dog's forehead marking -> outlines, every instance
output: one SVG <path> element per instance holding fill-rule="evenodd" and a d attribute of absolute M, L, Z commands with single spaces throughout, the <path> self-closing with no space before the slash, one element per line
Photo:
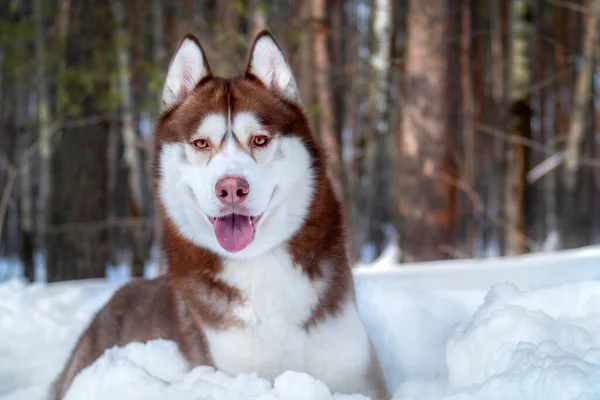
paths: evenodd
<path fill-rule="evenodd" d="M 227 129 L 227 122 L 225 118 L 222 114 L 216 113 L 210 113 L 201 120 L 199 125 L 194 136 L 194 139 L 203 137 L 207 137 L 216 143 L 220 143 Z"/>
<path fill-rule="evenodd" d="M 220 113 L 213 112 L 203 117 L 198 126 L 192 140 L 200 138 L 208 138 L 217 146 L 228 142 L 247 143 L 252 135 L 261 133 L 265 133 L 264 128 L 255 114 L 249 111 L 242 111 L 232 116 L 231 108 L 229 106 L 227 116 Z"/>
<path fill-rule="evenodd" d="M 258 119 L 254 114 L 248 111 L 243 111 L 235 115 L 233 120 L 232 129 L 235 136 L 242 142 L 247 142 L 250 138 L 251 135 L 255 134 L 262 133 L 263 128 Z"/>

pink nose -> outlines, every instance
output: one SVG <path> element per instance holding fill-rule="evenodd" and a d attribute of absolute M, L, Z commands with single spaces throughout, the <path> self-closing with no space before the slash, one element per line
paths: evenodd
<path fill-rule="evenodd" d="M 230 176 L 220 179 L 216 184 L 215 189 L 216 195 L 224 204 L 235 205 L 242 203 L 247 197 L 249 190 L 249 184 L 245 179 L 235 176 Z"/>

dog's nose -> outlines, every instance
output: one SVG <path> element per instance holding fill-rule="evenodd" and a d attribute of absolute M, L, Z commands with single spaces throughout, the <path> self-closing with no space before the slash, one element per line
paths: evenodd
<path fill-rule="evenodd" d="M 225 204 L 235 205 L 243 202 L 246 198 L 249 192 L 249 184 L 245 179 L 235 176 L 229 176 L 220 179 L 216 184 L 215 189 L 216 195 L 219 199 L 219 200 Z"/>

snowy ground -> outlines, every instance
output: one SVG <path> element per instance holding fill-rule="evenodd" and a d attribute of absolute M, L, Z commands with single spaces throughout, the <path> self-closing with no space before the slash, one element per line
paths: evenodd
<path fill-rule="evenodd" d="M 355 271 L 359 310 L 374 341 L 396 400 L 461 400 L 465 399 L 548 400 L 600 399 L 600 247 L 500 260 L 441 262 L 425 267 L 395 267 L 385 259 Z M 103 304 L 120 284 L 94 281 L 48 285 L 25 285 L 15 279 L 0 285 L 0 399 L 43 400 L 49 384 L 59 371 L 78 335 L 96 310 Z M 78 377 L 71 388 L 68 399 L 259 399 L 264 400 L 361 399 L 361 396 L 332 396 L 323 384 L 304 374 L 289 372 L 282 374 L 273 384 L 251 374 L 232 377 L 204 366 L 190 370 L 172 342 L 156 341 L 145 344 L 133 343 L 123 349 L 112 349 Z"/>

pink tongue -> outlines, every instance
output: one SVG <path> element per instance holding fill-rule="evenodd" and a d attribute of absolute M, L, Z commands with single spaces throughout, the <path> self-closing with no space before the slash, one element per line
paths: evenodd
<path fill-rule="evenodd" d="M 214 223 L 214 230 L 218 241 L 225 250 L 232 253 L 239 252 L 249 245 L 253 237 L 254 229 L 250 222 L 250 217 L 237 214 L 232 214 L 225 217 L 216 219 Z"/>

